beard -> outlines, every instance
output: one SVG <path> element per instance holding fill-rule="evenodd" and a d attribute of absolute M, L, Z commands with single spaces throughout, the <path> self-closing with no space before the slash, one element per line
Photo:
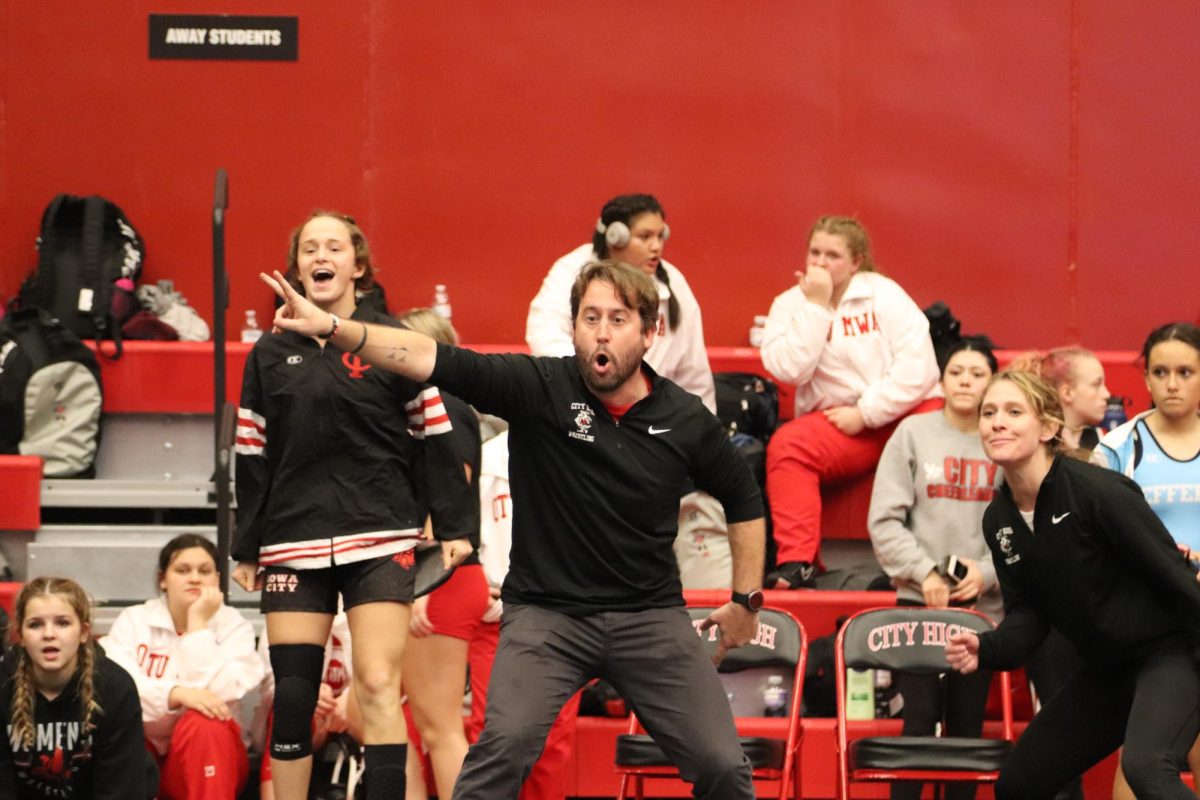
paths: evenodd
<path fill-rule="evenodd" d="M 644 352 L 642 348 L 636 348 L 620 354 L 606 348 L 597 348 L 589 354 L 576 353 L 577 364 L 582 378 L 587 386 L 593 393 L 602 394 L 611 392 L 622 386 L 633 374 L 639 370 Z M 606 361 L 604 372 L 599 372 L 597 368 L 600 361 Z"/>

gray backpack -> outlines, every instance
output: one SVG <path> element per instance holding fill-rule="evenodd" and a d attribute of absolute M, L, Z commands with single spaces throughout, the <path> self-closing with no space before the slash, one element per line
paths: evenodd
<path fill-rule="evenodd" d="M 40 456 L 44 461 L 44 477 L 95 477 L 94 464 L 100 441 L 100 419 L 103 399 L 100 372 L 95 354 L 56 318 L 36 307 L 12 312 L 0 322 L 0 453 Z"/>

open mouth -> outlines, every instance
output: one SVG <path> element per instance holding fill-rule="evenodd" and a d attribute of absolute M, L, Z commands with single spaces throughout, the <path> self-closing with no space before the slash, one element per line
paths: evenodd
<path fill-rule="evenodd" d="M 318 268 L 312 271 L 312 280 L 315 285 L 323 285 L 333 280 L 335 274 L 332 269 L 324 268 Z"/>
<path fill-rule="evenodd" d="M 41 650 L 43 657 L 49 660 L 52 660 L 58 656 L 60 652 L 60 649 L 56 647 L 48 647 Z"/>

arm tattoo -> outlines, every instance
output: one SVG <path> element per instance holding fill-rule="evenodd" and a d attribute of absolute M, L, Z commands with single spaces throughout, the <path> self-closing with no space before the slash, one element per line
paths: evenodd
<path fill-rule="evenodd" d="M 406 363 L 410 354 L 408 348 L 401 345 L 400 347 L 388 348 L 386 358 L 401 364 Z"/>

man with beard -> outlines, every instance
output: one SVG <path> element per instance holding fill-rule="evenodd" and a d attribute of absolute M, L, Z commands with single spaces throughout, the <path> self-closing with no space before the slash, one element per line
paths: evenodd
<path fill-rule="evenodd" d="M 716 419 L 696 397 L 656 374 L 641 360 L 656 332 L 659 292 L 646 274 L 625 264 L 603 260 L 582 270 L 571 292 L 575 355 L 558 358 L 482 354 L 441 344 L 411 331 L 334 319 L 299 296 L 279 277 L 263 277 L 285 301 L 274 320 L 277 328 L 330 336 L 335 344 L 374 365 L 436 385 L 510 422 L 510 483 L 516 497 L 510 569 L 502 590 L 505 610 L 492 678 L 484 732 L 470 751 L 454 793 L 454 800 L 515 798 L 562 703 L 594 676 L 610 681 L 636 709 L 642 722 L 702 799 L 738 800 L 754 798 L 749 764 L 740 747 L 725 694 L 686 614 L 674 553 L 679 497 L 694 486 L 714 494 L 726 507 L 734 565 L 732 598 L 701 625 L 720 628 L 719 654 L 750 641 L 757 632 L 764 543 L 763 506 L 757 486 Z"/>

